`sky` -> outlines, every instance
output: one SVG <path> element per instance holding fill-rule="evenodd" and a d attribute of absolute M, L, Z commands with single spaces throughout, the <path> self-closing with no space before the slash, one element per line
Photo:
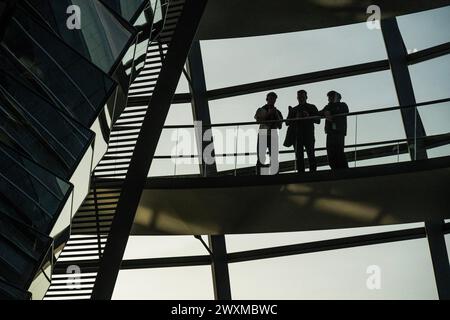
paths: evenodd
<path fill-rule="evenodd" d="M 394 243 L 230 264 L 232 295 L 234 299 L 436 299 L 437 295 L 429 251 L 426 238 Z M 386 55 L 380 30 L 369 30 L 364 23 L 333 28 L 257 37 L 201 41 L 207 86 L 209 90 L 218 88 L 384 59 Z M 140 270 L 125 270 L 120 272 L 114 293 L 113 299 L 214 299 L 210 266 Z M 340 91 L 351 112 L 398 105 L 390 71 L 375 73 L 276 90 L 278 97 L 277 106 L 286 117 L 287 106 L 296 104 L 296 90 L 307 89 L 310 102 L 322 109 L 326 102 L 326 92 L 333 90 Z M 450 6 L 440 9 L 399 17 L 398 22 L 408 51 L 412 52 L 450 41 Z M 382 231 L 422 226 L 418 224 L 336 230 L 226 236 L 227 247 L 230 252 Z M 198 240 L 189 236 L 130 236 L 124 259 L 195 255 L 207 253 Z M 411 66 L 410 71 L 417 102 L 447 98 L 450 91 L 450 56 L 443 57 Z M 346 144 L 380 141 L 405 137 L 399 112 L 348 118 L 349 129 Z M 256 109 L 264 104 L 265 96 L 264 92 L 209 102 L 213 123 L 252 121 Z M 450 117 L 450 103 L 444 103 L 419 111 L 428 134 L 448 133 L 448 121 Z M 244 139 L 246 128 L 231 127 L 232 142 L 221 140 L 218 132 L 214 131 L 216 153 L 240 151 L 254 151 L 257 138 Z M 170 160 L 154 160 L 148 176 L 173 175 L 199 172 L 196 164 L 175 164 Z M 164 130 L 156 155 L 169 155 L 175 151 L 180 154 L 187 150 L 180 150 L 182 132 L 175 130 Z M 171 107 L 166 124 L 192 124 L 191 105 L 178 104 Z M 381 287 L 369 290 L 367 284 L 369 266 L 378 266 L 381 276 Z M 358 166 L 397 161 L 409 161 L 409 154 L 399 158 L 395 157 L 349 164 Z M 316 127 L 316 147 L 324 147 L 325 139 L 322 124 Z M 429 151 L 429 157 L 449 155 L 450 147 L 441 147 Z M 236 160 L 236 167 L 253 165 L 254 158 Z M 181 78 L 177 92 L 188 92 L 186 80 Z M 231 163 L 218 164 L 219 171 L 235 167 L 233 158 Z M 293 159 L 293 155 L 285 155 L 280 160 Z M 285 131 L 284 127 L 280 132 L 280 139 L 284 139 Z M 446 239 L 448 248 L 450 239 L 447 234 Z M 196 148 L 193 141 L 190 150 Z"/>

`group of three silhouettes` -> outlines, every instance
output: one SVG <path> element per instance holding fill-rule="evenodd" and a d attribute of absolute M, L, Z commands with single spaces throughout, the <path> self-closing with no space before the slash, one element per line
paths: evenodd
<path fill-rule="evenodd" d="M 317 171 L 317 164 L 315 154 L 315 141 L 314 124 L 320 124 L 321 117 L 325 117 L 326 148 L 327 152 L 328 162 L 332 170 L 348 168 L 348 165 L 344 150 L 345 141 L 345 137 L 347 133 L 347 117 L 345 116 L 349 111 L 347 104 L 341 101 L 341 95 L 335 91 L 331 91 L 327 93 L 328 103 L 320 112 L 315 105 L 307 103 L 307 92 L 304 90 L 298 90 L 297 95 L 298 105 L 294 107 L 289 106 L 288 116 L 286 120 L 286 124 L 288 128 L 285 140 L 283 145 L 287 147 L 294 147 L 296 159 L 296 167 L 298 172 L 305 172 L 304 151 L 305 149 L 308 159 L 310 171 Z M 264 135 L 258 134 L 257 152 L 258 158 L 256 166 L 258 175 L 262 172 L 260 168 L 264 166 L 266 149 L 271 156 L 273 147 L 271 141 L 278 141 L 278 136 L 272 138 L 272 135 L 277 135 L 277 129 L 281 129 L 283 120 L 282 114 L 275 106 L 277 95 L 273 92 L 269 92 L 266 97 L 266 104 L 257 110 L 255 116 L 256 121 L 260 124 L 260 133 L 263 131 Z M 260 139 L 267 139 L 264 143 L 260 143 Z"/>

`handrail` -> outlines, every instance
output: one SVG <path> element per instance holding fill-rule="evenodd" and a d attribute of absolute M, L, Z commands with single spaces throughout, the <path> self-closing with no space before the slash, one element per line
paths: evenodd
<path fill-rule="evenodd" d="M 409 138 L 388 140 L 357 144 L 345 145 L 344 148 L 351 148 L 366 147 L 384 145 L 390 145 L 417 140 L 424 140 L 441 137 L 448 136 L 450 141 L 450 132 L 448 133 L 433 135 L 424 136 L 413 138 Z M 192 155 L 166 155 L 154 156 L 154 159 L 171 159 L 192 158 L 196 158 L 198 157 L 197 153 Z M 242 152 L 238 153 L 229 153 L 215 154 L 215 157 L 240 156 L 244 156 L 257 155 L 257 152 Z M 279 150 L 278 154 L 288 154 L 295 153 L 295 150 Z M 320 147 L 313 149 L 316 151 L 325 151 L 327 147 Z"/>
<path fill-rule="evenodd" d="M 414 104 L 402 106 L 388 107 L 363 111 L 352 112 L 333 115 L 333 118 L 338 117 L 358 115 L 387 112 L 397 110 L 407 109 L 441 103 L 450 102 L 450 98 L 445 98 L 443 99 L 433 100 Z M 216 127 L 237 126 L 258 125 L 262 124 L 277 123 L 289 121 L 303 121 L 317 119 L 322 119 L 326 116 L 312 116 L 308 117 L 296 118 L 279 120 L 259 121 L 260 122 L 252 121 L 245 122 L 227 123 L 223 123 L 207 125 L 204 125 L 204 127 Z M 195 128 L 195 125 L 167 125 L 162 128 L 166 129 Z M 123 128 L 127 128 L 125 125 Z"/>

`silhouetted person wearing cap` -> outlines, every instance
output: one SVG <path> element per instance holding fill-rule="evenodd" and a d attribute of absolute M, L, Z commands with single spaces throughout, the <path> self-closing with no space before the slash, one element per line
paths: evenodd
<path fill-rule="evenodd" d="M 326 118 L 325 127 L 325 132 L 327 135 L 326 145 L 329 164 L 332 170 L 348 168 L 348 163 L 346 158 L 344 149 L 345 143 L 345 137 L 347 133 L 347 116 L 335 116 L 339 114 L 345 114 L 350 112 L 346 103 L 341 102 L 341 95 L 335 91 L 331 91 L 327 93 L 329 104 L 320 112 Z"/>
<path fill-rule="evenodd" d="M 315 154 L 315 143 L 314 124 L 320 124 L 320 118 L 315 119 L 311 119 L 298 121 L 287 121 L 286 124 L 295 128 L 294 133 L 293 145 L 295 150 L 297 171 L 300 172 L 305 172 L 304 151 L 305 149 L 308 157 L 310 171 L 317 171 L 317 164 Z M 297 99 L 299 104 L 293 108 L 289 105 L 289 112 L 288 119 L 319 116 L 319 112 L 315 105 L 307 103 L 307 93 L 304 89 L 297 92 Z"/>
<path fill-rule="evenodd" d="M 272 162 L 272 152 L 274 147 L 278 152 L 278 136 L 277 129 L 281 129 L 283 117 L 280 111 L 274 106 L 278 96 L 273 92 L 269 92 L 266 97 L 266 103 L 263 107 L 258 108 L 254 117 L 260 125 L 258 134 L 257 149 L 257 158 L 258 156 L 256 167 L 258 176 L 261 172 L 261 168 L 265 161 L 266 150 L 268 149 L 271 162 L 270 166 L 274 165 Z M 269 123 L 259 123 L 265 121 L 276 121 Z M 276 171 L 278 171 L 278 162 L 277 164 Z"/>

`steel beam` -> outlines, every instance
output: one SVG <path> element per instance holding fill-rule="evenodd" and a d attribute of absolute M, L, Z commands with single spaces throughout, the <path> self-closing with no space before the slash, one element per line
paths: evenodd
<path fill-rule="evenodd" d="M 424 238 L 425 236 L 425 231 L 423 227 L 417 228 L 394 231 L 384 232 L 334 239 L 318 241 L 307 243 L 298 244 L 246 251 L 232 253 L 227 256 L 230 263 L 249 261 L 255 260 L 281 257 L 309 253 L 318 252 L 363 246 L 409 240 Z"/>
<path fill-rule="evenodd" d="M 445 231 L 445 225 L 444 220 L 430 220 L 425 222 L 426 233 L 430 250 L 434 273 L 439 299 L 444 300 L 450 300 L 450 267 L 446 244 L 444 235 Z"/>
<path fill-rule="evenodd" d="M 96 282 L 94 286 L 91 298 L 105 300 L 111 299 L 118 274 L 134 218 L 159 139 L 184 65 L 206 4 L 208 0 L 187 0 L 184 5 L 183 10 L 179 19 L 150 102 L 149 109 L 143 121 L 142 128 L 139 135 L 124 184 L 103 256 L 101 260 Z"/>
<path fill-rule="evenodd" d="M 408 54 L 399 29 L 396 18 L 381 19 L 381 28 L 389 61 L 398 100 L 400 106 L 411 105 L 416 104 L 416 101 L 409 71 L 408 66 Z M 408 139 L 413 139 L 416 137 L 425 137 L 426 133 L 417 108 L 401 109 L 401 114 L 406 135 Z M 427 153 L 421 141 L 410 143 L 410 154 L 412 160 L 427 159 Z"/>
<path fill-rule="evenodd" d="M 137 259 L 123 260 L 121 267 L 121 270 L 140 269 L 158 268 L 173 267 L 201 266 L 211 264 L 211 258 L 208 254 L 203 256 L 195 256 L 173 257 L 158 258 L 144 259 Z"/>
<path fill-rule="evenodd" d="M 409 54 L 407 58 L 409 66 L 410 65 L 411 65 L 422 62 L 441 57 L 450 53 L 450 42 L 446 42 L 446 43 L 432 47 L 419 51 Z"/>
<path fill-rule="evenodd" d="M 231 289 L 229 275 L 227 253 L 226 249 L 225 236 L 223 235 L 211 235 L 208 237 L 209 241 L 209 245 L 212 252 L 212 269 L 215 300 L 231 300 Z"/>
<path fill-rule="evenodd" d="M 226 98 L 248 94 L 261 92 L 295 86 L 324 81 L 376 72 L 389 70 L 389 62 L 385 60 L 378 61 L 326 70 L 307 73 L 299 75 L 285 77 L 257 82 L 217 89 L 208 91 L 208 96 L 209 100 L 214 100 Z"/>
<path fill-rule="evenodd" d="M 195 129 L 199 159 L 200 172 L 202 176 L 216 175 L 217 171 L 216 163 L 208 164 L 204 161 L 204 152 L 207 146 L 211 144 L 213 146 L 211 154 L 215 161 L 214 143 L 211 135 L 211 141 L 204 141 L 203 136 L 204 138 L 205 131 L 210 129 L 211 121 L 206 85 L 201 49 L 199 41 L 194 41 L 191 47 L 188 58 L 187 68 L 187 72 L 190 79 L 190 84 L 191 102 L 194 121 L 201 121 L 203 127 Z"/>

